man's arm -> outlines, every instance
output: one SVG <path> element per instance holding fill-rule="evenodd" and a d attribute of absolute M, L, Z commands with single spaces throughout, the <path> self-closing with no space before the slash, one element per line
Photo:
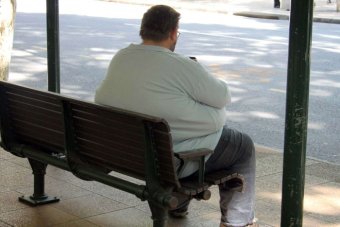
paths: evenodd
<path fill-rule="evenodd" d="M 202 67 L 198 62 L 194 64 L 198 64 L 193 67 L 194 76 L 190 79 L 192 79 L 191 83 L 193 84 L 192 89 L 192 98 L 197 101 L 203 104 L 216 108 L 220 109 L 224 108 L 227 104 L 231 102 L 231 98 L 229 89 L 227 84 L 223 81 L 214 77 Z"/>

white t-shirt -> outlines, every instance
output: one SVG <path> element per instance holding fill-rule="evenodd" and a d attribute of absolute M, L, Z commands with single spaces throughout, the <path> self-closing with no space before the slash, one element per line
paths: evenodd
<path fill-rule="evenodd" d="M 173 140 L 174 152 L 178 152 L 201 148 L 206 148 L 214 150 L 221 135 L 222 129 L 226 119 L 225 108 L 226 104 L 230 102 L 230 97 L 229 90 L 226 83 L 212 76 L 197 62 L 159 46 L 141 45 L 131 44 L 126 48 L 119 51 L 113 58 L 108 69 L 106 77 L 96 91 L 95 102 L 107 105 L 163 118 L 169 123 Z M 198 170 L 198 164 L 193 162 L 186 164 L 180 174 L 181 178 L 187 176 Z"/>

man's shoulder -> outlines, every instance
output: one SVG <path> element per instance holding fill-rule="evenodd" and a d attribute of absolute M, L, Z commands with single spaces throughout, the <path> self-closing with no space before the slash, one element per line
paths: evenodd
<path fill-rule="evenodd" d="M 193 67 L 201 65 L 197 62 L 197 61 L 188 56 L 187 56 L 177 53 L 173 52 L 175 53 L 170 54 L 170 57 L 174 59 L 174 61 L 178 61 L 176 62 L 181 63 L 187 65 L 193 66 Z"/>

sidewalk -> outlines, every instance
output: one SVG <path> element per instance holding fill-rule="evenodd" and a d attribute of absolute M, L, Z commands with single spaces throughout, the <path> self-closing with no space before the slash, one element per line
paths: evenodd
<path fill-rule="evenodd" d="M 282 19 L 289 20 L 290 11 L 283 9 L 278 9 L 273 7 L 275 1 L 271 0 L 215 0 L 217 1 L 209 0 L 147 0 L 149 1 L 141 0 L 104 0 L 114 2 L 147 5 L 164 4 L 169 5 L 178 9 L 186 9 L 195 10 L 216 12 L 236 15 L 249 17 L 269 19 Z M 333 23 L 340 24 L 340 12 L 336 12 L 336 0 L 331 0 L 333 1 L 327 4 L 328 0 L 315 0 L 314 15 L 314 22 Z"/>
<path fill-rule="evenodd" d="M 149 209 L 146 202 L 142 202 L 136 197 L 126 193 L 98 183 L 79 180 L 70 173 L 51 166 L 47 168 L 46 183 L 46 192 L 50 195 L 61 197 L 61 202 L 33 208 L 18 202 L 18 197 L 23 194 L 28 195 L 32 193 L 33 185 L 33 179 L 30 168 L 26 159 L 16 157 L 0 148 L 0 227 L 18 226 L 23 227 L 45 227 L 49 226 L 60 227 L 85 227 L 106 226 L 111 227 L 118 226 L 139 227 L 152 226 Z M 306 178 L 303 227 L 340 227 L 340 166 L 333 165 L 318 161 L 308 159 L 306 165 Z M 282 153 L 262 146 L 257 146 L 256 199 L 256 214 L 261 227 L 280 226 L 281 187 L 282 173 Z M 218 227 L 220 215 L 218 203 L 218 190 L 214 186 L 211 199 L 207 201 L 192 201 L 187 218 L 179 220 L 169 219 L 169 227 Z"/>

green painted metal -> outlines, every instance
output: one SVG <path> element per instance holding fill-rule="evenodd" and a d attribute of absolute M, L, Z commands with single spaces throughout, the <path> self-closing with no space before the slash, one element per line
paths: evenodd
<path fill-rule="evenodd" d="M 33 171 L 34 179 L 34 188 L 33 195 L 29 196 L 21 196 L 19 197 L 19 201 L 27 204 L 32 206 L 36 206 L 46 204 L 52 203 L 59 202 L 60 198 L 53 196 L 48 196 L 45 192 L 45 177 L 47 165 L 46 163 L 43 163 L 33 159 L 28 159 L 29 162 Z"/>
<path fill-rule="evenodd" d="M 135 195 L 142 200 L 147 200 L 150 196 L 146 190 L 144 185 L 141 185 L 124 180 L 121 179 L 117 177 L 109 175 L 91 168 L 88 168 L 80 166 L 78 168 L 79 175 L 80 174 L 89 178 L 89 179 L 93 179 L 104 184 L 111 186 L 118 189 Z"/>
<path fill-rule="evenodd" d="M 54 92 L 60 93 L 60 53 L 59 48 L 60 50 L 59 43 L 59 4 L 58 0 L 46 0 L 46 4 L 47 12 L 46 16 L 47 22 L 47 38 L 48 72 L 48 90 Z"/>
<path fill-rule="evenodd" d="M 82 176 L 85 176 L 90 179 L 93 179 L 104 184 L 108 185 L 135 195 L 140 199 L 145 200 L 150 197 L 149 193 L 145 190 L 145 186 L 133 183 L 104 173 L 96 170 L 92 168 L 88 168 L 80 165 L 77 170 Z M 51 155 L 38 150 L 27 146 L 17 145 L 14 144 L 11 148 L 11 152 L 18 153 L 25 157 L 32 159 L 55 166 L 64 170 L 71 171 L 71 169 L 65 159 L 58 158 Z"/>
<path fill-rule="evenodd" d="M 168 217 L 167 213 L 169 208 L 162 206 L 164 198 L 171 198 L 170 190 L 168 193 L 162 189 L 160 182 L 160 178 L 158 169 L 157 158 L 154 141 L 152 130 L 152 125 L 146 122 L 144 123 L 145 133 L 145 141 L 147 149 L 145 153 L 145 161 L 146 185 L 147 191 L 151 197 L 148 201 L 149 206 L 152 214 L 153 224 L 154 227 L 163 227 L 167 226 L 167 221 Z"/>
<path fill-rule="evenodd" d="M 200 157 L 199 162 L 199 167 L 198 174 L 199 172 L 198 180 L 199 184 L 203 184 L 204 183 L 205 167 L 205 156 L 201 156 L 203 157 Z"/>
<path fill-rule="evenodd" d="M 281 226 L 285 227 L 302 226 L 303 216 L 303 208 L 305 173 L 306 143 L 307 137 L 308 107 L 309 86 L 310 74 L 310 50 L 312 31 L 313 7 L 313 0 L 291 0 L 291 7 L 290 25 L 289 42 L 288 73 L 286 107 L 286 116 L 284 146 L 284 158 L 282 186 Z"/>

